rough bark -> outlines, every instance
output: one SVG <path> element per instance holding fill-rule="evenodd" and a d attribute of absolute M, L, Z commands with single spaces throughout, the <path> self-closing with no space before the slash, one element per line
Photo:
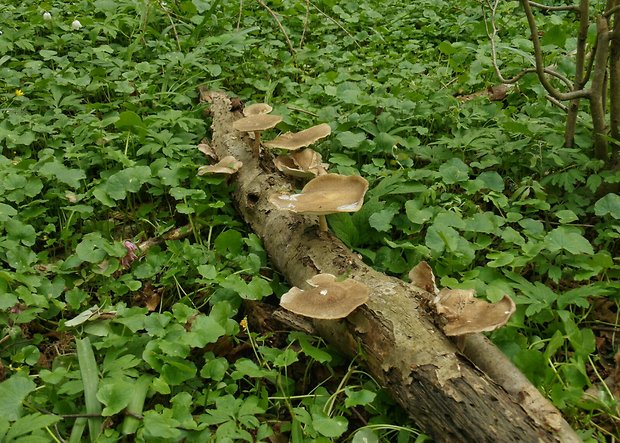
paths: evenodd
<path fill-rule="evenodd" d="M 593 127 L 594 137 L 594 152 L 597 159 L 605 161 L 608 166 L 609 161 L 608 152 L 607 133 L 605 109 L 607 63 L 609 52 L 609 43 L 608 28 L 606 20 L 602 17 L 597 17 L 597 50 L 595 57 L 590 99 L 590 109 Z"/>
<path fill-rule="evenodd" d="M 610 134 L 614 142 L 612 155 L 613 161 L 613 166 L 617 168 L 618 164 L 620 137 L 620 11 L 616 10 L 610 19 L 613 19 L 613 32 L 610 44 L 610 67 L 609 71 L 610 81 Z M 617 0 L 613 2 L 613 8 L 620 8 L 620 1 Z"/>
<path fill-rule="evenodd" d="M 589 25 L 589 0 L 581 0 L 578 10 L 579 29 L 577 39 L 577 43 L 575 63 L 575 73 L 573 90 L 579 90 L 584 88 L 586 75 L 585 70 L 585 63 L 587 43 L 587 36 Z M 565 135 L 565 146 L 569 148 L 573 147 L 580 101 L 579 99 L 575 99 L 570 102 L 567 117 Z"/>
<path fill-rule="evenodd" d="M 415 422 L 438 442 L 530 442 L 581 441 L 559 414 L 492 344 L 479 335 L 463 338 L 460 343 L 461 350 L 441 332 L 434 322 L 434 314 L 427 304 L 430 294 L 402 281 L 375 271 L 366 265 L 330 233 L 319 233 L 316 217 L 306 217 L 275 209 L 267 200 L 273 192 L 291 192 L 291 186 L 273 167 L 268 152 L 261 161 L 253 158 L 249 141 L 245 135 L 233 130 L 232 123 L 239 116 L 230 111 L 230 102 L 224 94 L 200 90 L 203 100 L 210 102 L 210 113 L 212 117 L 212 145 L 219 157 L 233 155 L 244 164 L 234 178 L 237 186 L 233 197 L 239 211 L 256 234 L 261 238 L 273 264 L 292 285 L 304 287 L 306 280 L 319 273 L 346 274 L 371 288 L 371 297 L 368 303 L 341 321 L 314 321 L 313 325 L 322 337 L 348 355 L 353 355 L 361 350 L 368 370 L 409 413 Z M 492 372 L 497 365 L 499 374 L 494 380 L 483 371 Z M 467 353 L 477 363 L 478 367 L 465 357 Z M 496 364 L 503 358 L 503 367 Z"/>

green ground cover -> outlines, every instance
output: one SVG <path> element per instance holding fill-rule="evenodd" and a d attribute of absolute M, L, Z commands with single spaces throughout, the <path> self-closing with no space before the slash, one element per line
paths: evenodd
<path fill-rule="evenodd" d="M 231 187 L 224 178 L 195 175 L 207 159 L 196 147 L 209 130 L 196 88 L 199 84 L 232 92 L 246 102 L 269 102 L 284 119 L 278 130 L 294 130 L 322 122 L 331 124 L 333 135 L 317 147 L 335 172 L 364 175 L 371 185 L 361 212 L 328 217 L 331 230 L 376 269 L 404 278 L 417 262 L 427 259 L 446 288 L 472 288 L 492 302 L 509 293 L 519 308 L 507 326 L 491 335 L 495 342 L 588 440 L 599 442 L 616 435 L 617 401 L 601 381 L 613 372 L 617 318 L 620 195 L 594 196 L 601 181 L 619 181 L 591 156 L 591 129 L 584 109 L 572 149 L 563 147 L 564 112 L 547 101 L 537 79 L 527 76 L 500 101 L 490 101 L 484 94 L 468 100 L 462 97 L 496 84 L 481 4 L 475 1 L 282 1 L 270 3 L 285 32 L 262 4 L 199 0 L 170 2 L 114 0 L 43 2 L 9 0 L 0 4 L 0 302 L 0 399 L 0 437 L 8 441 L 217 441 L 268 441 L 281 435 L 294 441 L 421 441 L 425 439 L 358 363 L 346 361 L 317 338 L 298 333 L 255 335 L 243 322 L 243 299 L 276 301 L 288 286 L 270 266 L 260 242 L 235 214 L 230 199 Z M 503 3 L 501 68 L 514 72 L 531 63 L 530 42 L 516 2 Z M 574 42 L 564 16 L 549 14 L 539 18 L 549 32 L 543 41 L 550 61 L 570 72 Z M 158 238 L 134 261 L 127 246 Z"/>

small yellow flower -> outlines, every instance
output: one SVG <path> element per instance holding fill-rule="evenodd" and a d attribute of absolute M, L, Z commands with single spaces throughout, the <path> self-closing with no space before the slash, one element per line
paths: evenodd
<path fill-rule="evenodd" d="M 248 328 L 247 317 L 244 317 L 239 323 L 239 324 L 244 331 L 247 332 Z"/>
<path fill-rule="evenodd" d="M 16 89 L 15 91 L 15 95 L 18 97 L 20 97 L 24 95 L 24 92 L 20 89 Z"/>

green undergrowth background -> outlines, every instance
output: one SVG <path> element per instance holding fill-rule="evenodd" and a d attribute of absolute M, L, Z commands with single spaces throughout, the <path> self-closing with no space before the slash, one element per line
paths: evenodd
<path fill-rule="evenodd" d="M 592 158 L 587 109 L 581 115 L 574 149 L 563 148 L 564 113 L 547 101 L 535 78 L 526 76 L 502 101 L 464 97 L 496 84 L 482 10 L 477 1 L 280 1 L 268 3 L 286 32 L 286 37 L 269 11 L 257 2 L 99 0 L 61 2 L 5 1 L 0 7 L 0 310 L 0 412 L 0 437 L 8 441 L 96 441 L 422 441 L 426 438 L 363 369 L 363 354 L 351 364 L 316 337 L 283 331 L 260 336 L 244 323 L 243 299 L 275 302 L 288 286 L 270 266 L 263 247 L 235 213 L 229 196 L 233 188 L 224 178 L 195 174 L 208 160 L 196 147 L 209 130 L 196 86 L 228 91 L 246 102 L 269 102 L 284 119 L 277 131 L 297 130 L 326 121 L 334 134 L 317 147 L 334 172 L 364 175 L 371 184 L 363 209 L 327 218 L 335 234 L 376 269 L 403 278 L 421 259 L 429 261 L 443 287 L 472 289 L 493 302 L 509 293 L 519 308 L 507 326 L 492 334 L 493 340 L 563 413 L 586 440 L 601 441 L 616 435 L 617 401 L 601 381 L 613 372 L 617 318 L 620 195 L 594 196 L 599 184 L 619 181 Z M 514 73 L 531 63 L 530 44 L 517 2 L 503 3 L 501 68 Z M 539 16 L 547 58 L 566 73 L 571 73 L 572 29 L 563 15 Z M 160 238 L 134 260 L 127 245 Z"/>

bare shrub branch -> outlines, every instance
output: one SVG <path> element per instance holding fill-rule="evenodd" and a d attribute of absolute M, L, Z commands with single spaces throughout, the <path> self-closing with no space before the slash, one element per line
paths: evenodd
<path fill-rule="evenodd" d="M 268 11 L 275 21 L 280 30 L 283 34 L 285 38 L 288 47 L 291 54 L 294 55 L 296 51 L 286 31 L 276 13 L 270 8 L 265 4 L 263 0 L 256 0 L 262 7 Z"/>

